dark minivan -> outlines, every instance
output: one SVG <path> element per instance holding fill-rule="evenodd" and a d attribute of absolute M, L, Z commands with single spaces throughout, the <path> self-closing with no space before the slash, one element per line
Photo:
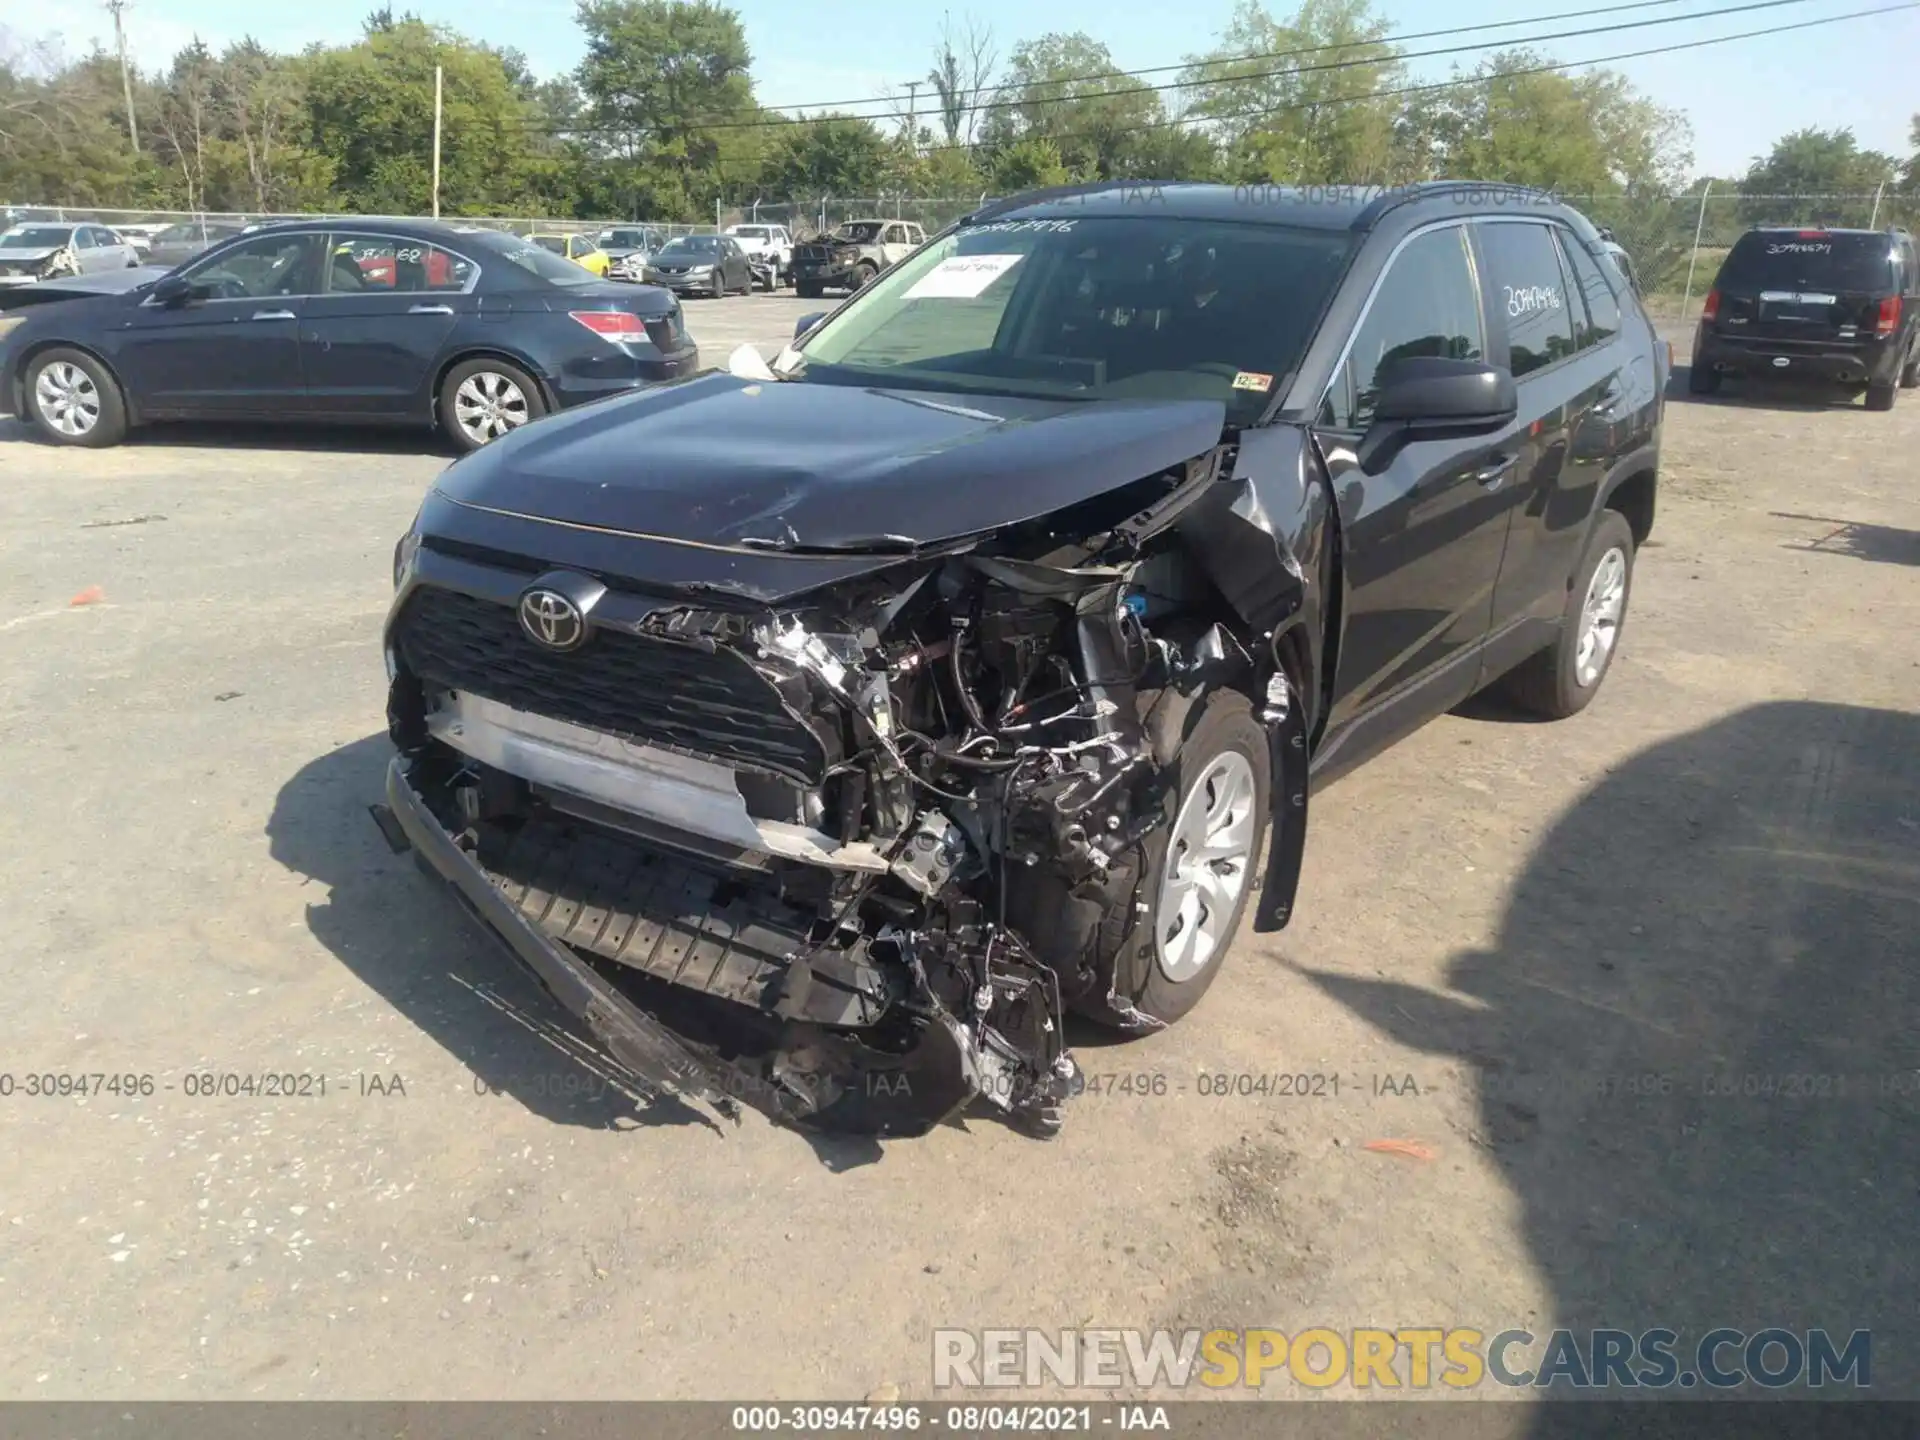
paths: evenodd
<path fill-rule="evenodd" d="M 1869 410 L 1892 409 L 1898 389 L 1920 386 L 1920 271 L 1912 236 L 1905 231 L 1766 227 L 1747 231 L 1730 251 L 1705 302 L 1694 350 L 1688 388 L 1695 394 L 1714 394 L 1727 374 L 1761 374 L 1826 381 L 1865 391 Z"/>

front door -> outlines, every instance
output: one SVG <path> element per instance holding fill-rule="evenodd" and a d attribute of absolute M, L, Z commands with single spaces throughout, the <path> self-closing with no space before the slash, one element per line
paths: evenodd
<path fill-rule="evenodd" d="M 1328 720 L 1330 729 L 1393 702 L 1406 700 L 1406 723 L 1379 737 L 1382 744 L 1471 693 L 1477 675 L 1479 646 L 1486 636 L 1508 523 L 1507 486 L 1518 458 L 1510 432 L 1463 439 L 1416 440 L 1405 445 L 1378 473 L 1368 474 L 1358 464 L 1354 449 L 1372 421 L 1379 371 L 1389 362 L 1416 356 L 1487 359 L 1486 322 L 1465 229 L 1452 225 L 1417 235 L 1391 260 L 1327 398 L 1317 430 L 1339 510 L 1345 561 L 1345 626 Z"/>
<path fill-rule="evenodd" d="M 299 315 L 319 285 L 325 236 L 310 231 L 259 236 L 221 249 L 183 271 L 183 277 L 200 288 L 194 298 L 169 306 L 149 299 L 134 309 L 120 343 L 118 363 L 144 414 L 283 418 L 304 413 L 306 403 L 300 363 Z"/>
<path fill-rule="evenodd" d="M 476 302 L 468 290 L 475 273 L 472 264 L 426 242 L 399 237 L 337 232 L 330 238 L 324 291 L 307 304 L 301 326 L 302 364 L 311 405 L 316 413 L 363 418 L 428 420 L 434 400 L 430 392 L 436 363 L 461 315 L 473 313 Z"/>

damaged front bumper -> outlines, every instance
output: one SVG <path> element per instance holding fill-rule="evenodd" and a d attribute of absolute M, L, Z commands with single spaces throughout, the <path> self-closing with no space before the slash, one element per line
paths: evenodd
<path fill-rule="evenodd" d="M 374 816 L 394 848 L 408 847 L 643 1087 L 737 1120 L 742 1102 L 778 1121 L 873 1135 L 922 1134 L 982 1097 L 1029 1131 L 1050 1136 L 1079 1077 L 1061 1039 L 1059 1002 L 1045 971 L 1006 933 L 892 937 L 895 964 L 816 943 L 767 916 L 754 917 L 748 896 L 717 908 L 692 890 L 715 879 L 671 854 L 594 827 L 566 827 L 584 840 L 577 855 L 563 855 L 552 833 L 531 832 L 505 855 L 488 856 L 452 809 L 453 797 L 442 783 L 415 775 L 419 762 L 400 755 L 389 766 L 386 804 Z M 917 951 L 924 945 L 958 946 L 974 944 L 983 985 L 972 1014 L 956 1014 L 928 993 Z M 1024 1021 L 1020 1047 L 985 1021 L 1009 1009 Z M 654 883 L 635 886 L 632 877 L 642 863 L 659 870 Z M 1027 1061 L 1036 1040 L 1048 1059 L 1041 1074 Z M 647 896 L 630 907 L 612 896 L 632 889 Z"/>

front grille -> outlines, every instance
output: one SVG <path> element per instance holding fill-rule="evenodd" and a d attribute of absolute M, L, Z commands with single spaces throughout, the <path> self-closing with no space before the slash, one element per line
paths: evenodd
<path fill-rule="evenodd" d="M 778 691 L 739 653 L 722 648 L 710 653 L 694 647 L 598 627 L 580 650 L 556 653 L 533 642 L 520 627 L 514 608 L 431 587 L 418 590 L 408 603 L 397 628 L 398 651 L 408 668 L 429 685 L 464 691 L 523 710 L 627 738 L 769 771 L 808 784 L 819 782 L 828 763 L 822 739 L 786 706 Z"/>

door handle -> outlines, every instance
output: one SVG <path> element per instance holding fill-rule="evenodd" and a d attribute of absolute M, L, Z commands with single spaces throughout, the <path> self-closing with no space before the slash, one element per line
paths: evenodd
<path fill-rule="evenodd" d="M 1474 473 L 1474 481 L 1491 490 L 1499 488 L 1518 461 L 1519 457 L 1517 453 L 1497 454 Z"/>
<path fill-rule="evenodd" d="M 251 318 L 255 321 L 279 321 L 296 319 L 295 313 L 290 310 L 273 310 L 269 311 L 256 311 Z"/>
<path fill-rule="evenodd" d="M 444 304 L 414 304 L 409 307 L 407 313 L 413 315 L 452 315 L 454 312 L 451 306 Z"/>

